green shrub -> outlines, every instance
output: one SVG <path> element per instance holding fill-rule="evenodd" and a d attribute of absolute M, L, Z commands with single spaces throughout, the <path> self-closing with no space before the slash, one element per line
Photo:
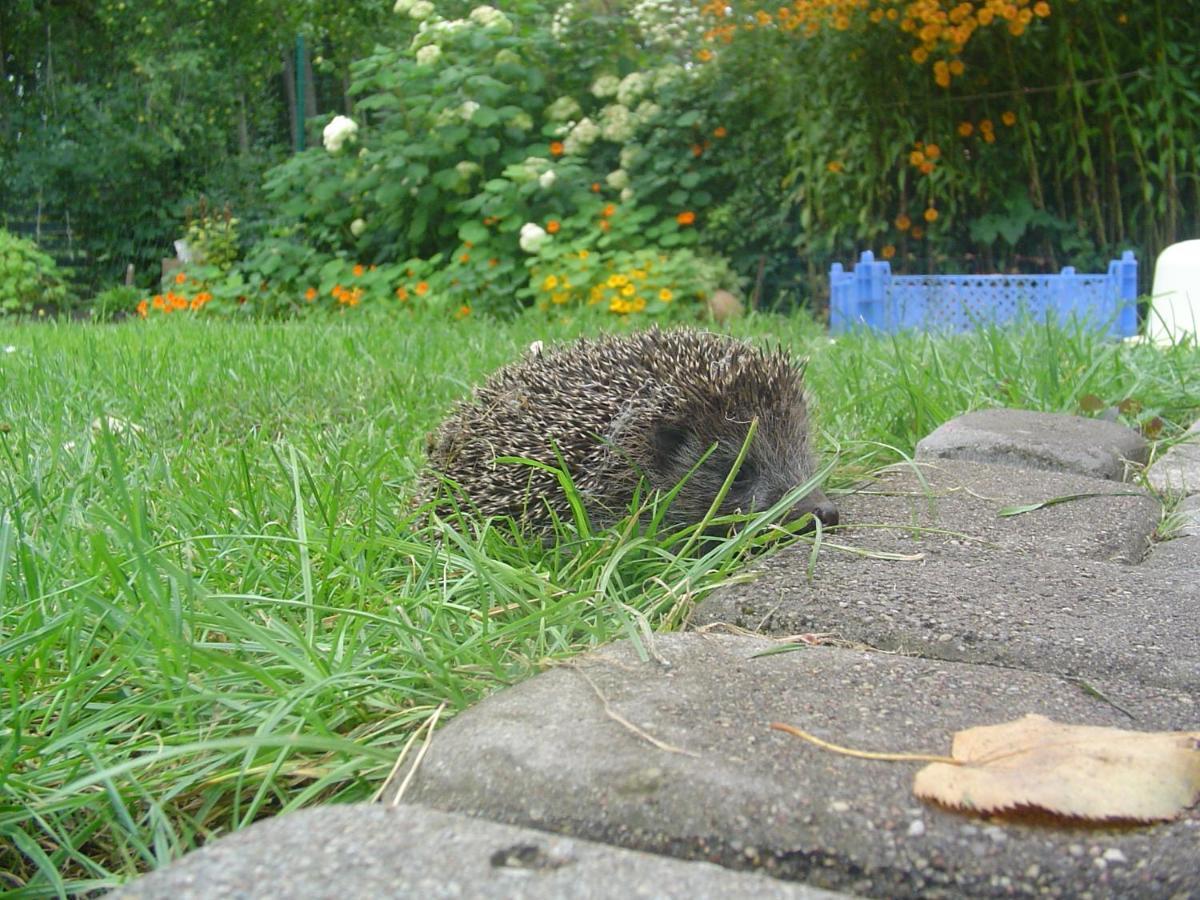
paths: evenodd
<path fill-rule="evenodd" d="M 91 304 L 92 318 L 98 321 L 109 321 L 118 316 L 133 314 L 136 310 L 138 303 L 143 298 L 143 293 L 138 287 L 121 285 L 103 290 L 94 297 Z"/>
<path fill-rule="evenodd" d="M 38 249 L 35 243 L 17 236 L 0 227 L 0 312 L 7 314 L 31 313 L 36 308 L 52 308 L 56 310 L 66 305 L 70 299 L 64 276 L 53 259 Z"/>

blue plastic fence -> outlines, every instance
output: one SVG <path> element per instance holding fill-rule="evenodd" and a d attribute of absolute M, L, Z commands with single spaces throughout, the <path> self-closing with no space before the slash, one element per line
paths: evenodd
<path fill-rule="evenodd" d="M 876 261 L 871 251 L 864 251 L 852 271 L 846 272 L 840 263 L 834 263 L 830 271 L 831 289 L 830 327 L 833 334 L 864 326 L 888 332 L 910 329 L 933 331 L 964 331 L 985 323 L 1002 323 L 1026 314 L 1040 321 L 1052 313 L 1061 321 L 1075 315 L 1114 337 L 1133 336 L 1137 331 L 1137 263 L 1132 251 L 1125 251 L 1120 259 L 1110 261 L 1107 274 L 1077 274 L 1073 267 L 1064 267 L 1059 275 L 892 275 L 888 261 Z"/>

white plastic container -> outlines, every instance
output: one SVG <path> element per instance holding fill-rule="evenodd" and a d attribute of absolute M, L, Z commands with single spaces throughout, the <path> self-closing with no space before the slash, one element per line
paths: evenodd
<path fill-rule="evenodd" d="M 1151 304 L 1146 323 L 1146 334 L 1153 342 L 1166 343 L 1177 342 L 1189 337 L 1193 343 L 1200 342 L 1200 240 L 1188 240 L 1168 246 L 1158 255 L 1153 282 Z"/>

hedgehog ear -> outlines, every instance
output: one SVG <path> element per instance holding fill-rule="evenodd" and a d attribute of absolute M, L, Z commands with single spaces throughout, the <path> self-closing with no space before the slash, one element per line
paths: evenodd
<path fill-rule="evenodd" d="M 676 458 L 680 449 L 688 439 L 689 433 L 685 427 L 677 423 L 662 423 L 655 427 L 651 438 L 653 451 L 656 459 L 660 466 L 668 464 L 670 460 Z"/>

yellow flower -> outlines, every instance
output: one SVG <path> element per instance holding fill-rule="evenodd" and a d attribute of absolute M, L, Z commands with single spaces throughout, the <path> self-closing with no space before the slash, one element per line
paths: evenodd
<path fill-rule="evenodd" d="M 633 284 L 625 284 L 620 290 L 621 295 L 625 297 L 629 297 L 635 294 L 636 290 Z"/>
<path fill-rule="evenodd" d="M 673 293 L 667 288 L 662 288 L 659 292 L 658 297 L 660 301 L 668 303 L 673 300 Z"/>
<path fill-rule="evenodd" d="M 938 212 L 936 208 L 930 207 L 924 211 L 923 216 L 926 222 L 931 223 L 937 220 L 938 216 Z"/>
<path fill-rule="evenodd" d="M 970 122 L 964 121 L 959 123 L 957 130 L 958 134 L 963 137 L 968 137 L 974 132 L 974 125 Z"/>
<path fill-rule="evenodd" d="M 886 260 L 890 260 L 895 256 L 896 250 L 895 245 L 887 244 L 881 250 L 881 257 Z"/>
<path fill-rule="evenodd" d="M 902 231 L 906 231 L 911 227 L 912 223 L 910 218 L 906 213 L 902 213 L 897 216 L 894 223 L 897 229 Z"/>
<path fill-rule="evenodd" d="M 1014 125 L 1017 118 L 1015 113 L 1010 110 L 1006 110 L 1001 115 L 1001 120 L 1004 125 L 1010 127 Z"/>
<path fill-rule="evenodd" d="M 839 173 L 843 171 L 844 167 L 843 162 L 836 160 L 828 162 L 826 168 L 831 173 Z"/>
<path fill-rule="evenodd" d="M 1040 0 L 1033 6 L 1033 13 L 1040 18 L 1048 17 L 1051 13 L 1051 9 L 1049 3 L 1044 0 Z"/>
<path fill-rule="evenodd" d="M 545 278 L 542 284 L 542 290 L 545 292 L 552 292 L 558 285 L 558 278 L 552 274 Z"/>
<path fill-rule="evenodd" d="M 911 53 L 912 60 L 918 64 L 922 64 L 928 60 L 928 51 L 923 47 L 916 47 Z"/>

